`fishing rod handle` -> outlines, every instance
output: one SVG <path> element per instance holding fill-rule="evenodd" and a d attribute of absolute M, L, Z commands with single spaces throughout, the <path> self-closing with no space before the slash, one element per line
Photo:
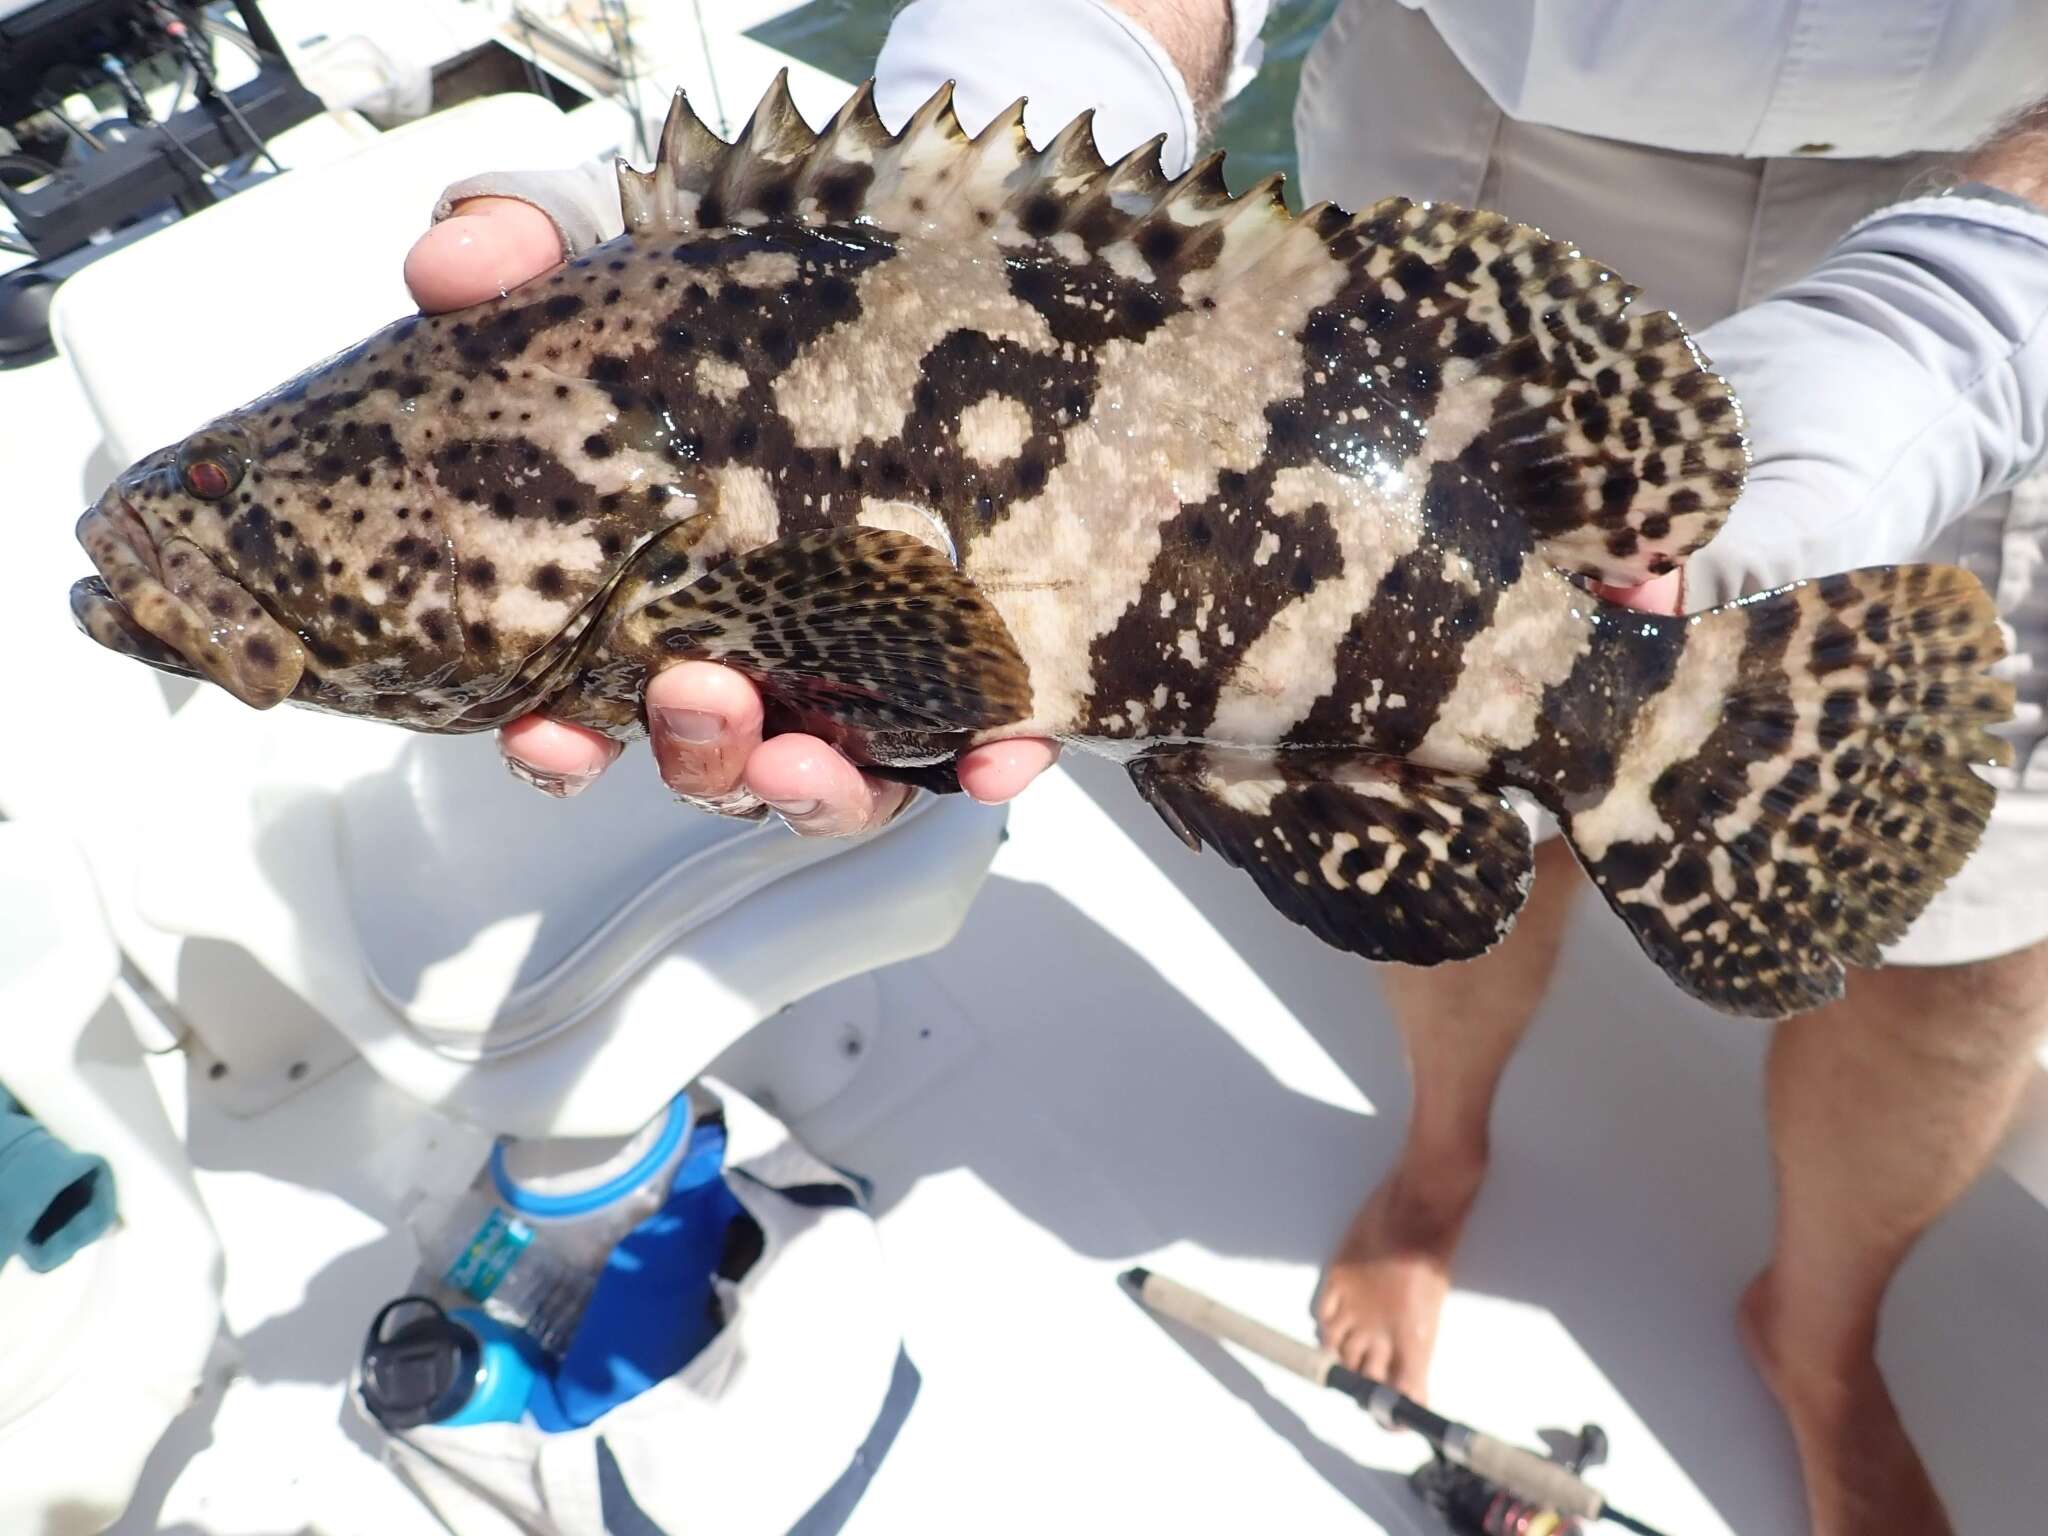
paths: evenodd
<path fill-rule="evenodd" d="M 1606 1512 L 1606 1497 L 1567 1467 L 1534 1452 L 1460 1424 L 1446 1437 L 1442 1448 L 1447 1457 L 1504 1488 L 1522 1500 L 1565 1515 L 1596 1521 Z"/>
<path fill-rule="evenodd" d="M 1138 1269 L 1129 1274 L 1133 1295 L 1152 1311 L 1185 1324 L 1210 1337 L 1235 1344 L 1318 1385 L 1324 1385 L 1331 1367 L 1338 1363 L 1333 1353 L 1290 1337 L 1157 1273 Z"/>
<path fill-rule="evenodd" d="M 1607 1505 L 1603 1494 L 1557 1462 L 1464 1425 L 1448 1421 L 1380 1384 L 1343 1368 L 1334 1353 L 1285 1335 L 1169 1278 L 1139 1267 L 1122 1277 L 1127 1289 L 1145 1306 L 1213 1338 L 1232 1343 L 1320 1385 L 1335 1386 L 1358 1400 L 1388 1425 L 1417 1430 L 1448 1457 L 1527 1502 L 1588 1520 L 1601 1519 Z"/>

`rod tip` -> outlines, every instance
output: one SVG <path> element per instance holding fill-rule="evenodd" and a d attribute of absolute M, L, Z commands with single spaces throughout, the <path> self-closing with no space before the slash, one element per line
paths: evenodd
<path fill-rule="evenodd" d="M 1135 1300 L 1142 1300 L 1142 1288 L 1150 1276 L 1149 1270 L 1141 1266 L 1128 1269 L 1118 1276 L 1118 1285 Z"/>

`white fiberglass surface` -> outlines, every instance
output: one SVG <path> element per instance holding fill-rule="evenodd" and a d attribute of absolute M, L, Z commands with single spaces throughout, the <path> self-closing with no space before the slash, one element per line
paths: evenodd
<path fill-rule="evenodd" d="M 1146 1318 L 1115 1287 L 1117 1271 L 1143 1261 L 1280 1327 L 1304 1332 L 1318 1264 L 1351 1207 L 1392 1156 L 1406 1104 L 1400 1059 L 1367 971 L 1275 922 L 1236 873 L 1184 852 L 1105 765 L 1082 764 L 1033 790 L 964 933 L 942 953 L 880 973 L 872 996 L 821 994 L 737 1046 L 720 1069 L 746 1092 L 776 1099 L 819 1152 L 874 1179 L 892 1288 L 924 1391 L 849 1529 L 1037 1531 L 1058 1520 L 1085 1528 L 1431 1530 L 1402 1480 L 1424 1451 L 1412 1438 L 1384 1435 L 1347 1403 Z M 1802 1528 L 1796 1473 L 1776 1410 L 1740 1354 L 1729 1307 L 1769 1245 L 1769 1177 L 1758 1097 L 1762 1033 L 1678 1003 L 1593 902 L 1578 915 L 1562 978 L 1507 1079 L 1495 1125 L 1495 1173 L 1473 1216 L 1432 1382 L 1441 1409 L 1531 1444 L 1541 1429 L 1603 1424 L 1614 1448 L 1600 1479 L 1618 1505 L 1672 1532 L 1788 1536 Z M 256 1120 L 233 1121 L 193 1104 L 193 1156 L 229 1256 L 226 1310 L 244 1357 L 240 1374 L 174 1429 L 123 1532 L 167 1529 L 228 1536 L 295 1528 L 408 1534 L 430 1526 L 344 1426 L 341 1382 L 370 1310 L 406 1279 L 412 1251 L 389 1227 L 392 1168 L 364 1148 L 401 1148 L 416 1114 L 356 1066 Z M 2020 1529 L 2048 1489 L 2036 1457 L 2048 1346 L 2034 1309 L 2048 1261 L 2048 1212 L 1994 1171 L 1934 1231 L 1901 1276 L 1887 1313 L 1883 1357 L 1905 1415 L 1962 1530 Z M 822 1103 L 802 1085 L 830 1076 L 817 1058 L 853 1051 L 859 1064 Z"/>

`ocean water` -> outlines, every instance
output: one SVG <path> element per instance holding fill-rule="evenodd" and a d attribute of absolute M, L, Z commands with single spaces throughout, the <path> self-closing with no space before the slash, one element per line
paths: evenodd
<path fill-rule="evenodd" d="M 1276 170 L 1289 176 L 1289 203 L 1301 206 L 1293 183 L 1296 161 L 1291 119 L 1302 60 L 1337 4 L 1337 0 L 1276 0 L 1262 35 L 1267 60 L 1256 80 L 1223 108 L 1214 141 L 1227 152 L 1225 169 L 1227 184 L 1240 191 Z M 870 73 L 898 0 L 814 0 L 754 29 L 751 36 L 842 78 L 860 80 Z"/>

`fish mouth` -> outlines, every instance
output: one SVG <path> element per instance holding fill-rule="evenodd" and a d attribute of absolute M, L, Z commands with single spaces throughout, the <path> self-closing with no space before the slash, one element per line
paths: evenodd
<path fill-rule="evenodd" d="M 247 590 L 227 577 L 197 545 L 179 536 L 157 543 L 119 490 L 112 488 L 80 518 L 76 534 L 98 573 L 74 584 L 70 597 L 73 616 L 84 633 L 107 648 L 165 671 L 212 681 L 255 709 L 269 709 L 293 694 L 304 672 L 306 657 L 299 639 L 268 614 Z"/>

